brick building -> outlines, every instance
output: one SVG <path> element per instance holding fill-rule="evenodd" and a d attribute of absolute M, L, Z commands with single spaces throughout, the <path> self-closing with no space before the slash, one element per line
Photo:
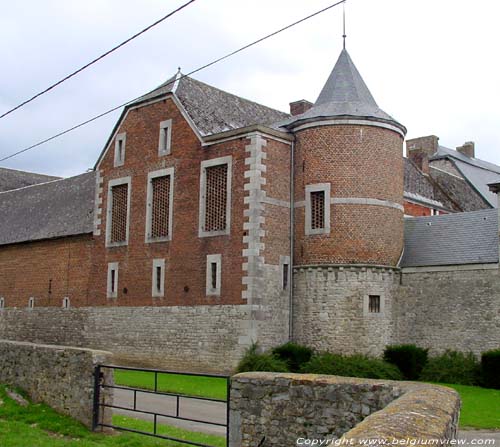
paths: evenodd
<path fill-rule="evenodd" d="M 438 146 L 436 136 L 407 141 L 407 159 L 402 156 L 406 128 L 379 108 L 345 48 L 314 104 L 304 100 L 292 102 L 290 115 L 230 94 L 179 73 L 123 110 L 92 172 L 67 179 L 54 179 L 0 193 L 0 337 L 103 348 L 113 351 L 118 361 L 203 369 L 230 369 L 253 340 L 266 347 L 292 339 L 319 349 L 379 354 L 387 343 L 418 342 L 437 350 L 451 348 L 477 351 L 500 344 L 498 282 L 498 219 L 494 194 L 485 185 L 500 181 L 500 169 L 475 159 L 470 143 L 457 152 Z M 451 334 L 461 332 L 462 337 L 438 337 L 452 296 L 461 310 Z M 471 292 L 471 276 L 482 284 L 473 290 L 482 306 L 478 312 L 463 294 Z M 428 315 L 428 299 L 436 306 L 434 317 Z M 484 319 L 483 311 L 493 312 L 493 319 Z M 441 286 L 437 297 L 434 287 L 438 278 Z M 405 215 L 430 217 L 404 219 Z"/>

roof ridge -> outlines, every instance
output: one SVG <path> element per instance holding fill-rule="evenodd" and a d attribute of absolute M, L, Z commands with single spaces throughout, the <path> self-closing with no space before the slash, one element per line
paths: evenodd
<path fill-rule="evenodd" d="M 36 172 L 22 170 L 13 168 L 1 167 L 0 166 L 0 170 L 5 170 L 19 172 L 29 174 L 38 175 L 42 176 L 58 178 L 63 178 L 58 176 L 53 175 L 40 173 Z"/>
<path fill-rule="evenodd" d="M 48 181 L 25 186 L 18 188 L 12 189 L 5 191 L 0 191 L 0 194 L 5 194 L 14 192 L 22 190 L 29 188 L 37 187 L 57 182 L 63 182 L 61 181 L 71 180 L 84 175 L 90 174 L 92 172 L 96 172 L 93 170 L 91 171 L 85 172 L 74 176 L 62 178 L 57 178 L 53 180 Z"/>

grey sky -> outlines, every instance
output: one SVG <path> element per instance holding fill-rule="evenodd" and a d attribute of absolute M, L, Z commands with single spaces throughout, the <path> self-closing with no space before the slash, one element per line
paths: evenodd
<path fill-rule="evenodd" d="M 477 157 L 500 164 L 500 63 L 498 58 L 500 5 L 492 0 L 419 0 L 347 0 L 347 49 L 380 107 L 408 127 L 408 138 L 436 133 L 444 146 L 455 147 L 467 140 L 475 140 Z M 62 86 L 0 121 L 0 155 L 5 156 L 150 90 L 174 74 L 178 66 L 187 72 L 316 10 L 331 4 L 334 0 L 197 0 L 194 4 Z M 0 18 L 0 55 L 2 62 L 0 73 L 0 113 L 8 109 L 97 56 L 178 6 L 185 1 L 123 0 L 31 0 L 11 3 L 3 0 Z M 241 96 L 287 112 L 289 101 L 303 99 L 315 101 L 342 48 L 342 8 L 338 7 L 198 74 L 194 78 Z M 93 166 L 119 114 L 118 112 L 2 164 L 7 167 L 65 176 L 80 173 Z"/>

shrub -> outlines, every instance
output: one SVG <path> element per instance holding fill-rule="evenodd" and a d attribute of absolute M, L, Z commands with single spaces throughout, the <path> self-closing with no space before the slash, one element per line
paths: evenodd
<path fill-rule="evenodd" d="M 481 360 L 481 381 L 483 386 L 487 388 L 500 389 L 500 349 L 487 351 L 482 353 Z"/>
<path fill-rule="evenodd" d="M 411 344 L 399 345 L 387 346 L 383 355 L 384 360 L 397 366 L 403 375 L 404 378 L 410 380 L 417 380 L 419 377 L 423 368 L 427 362 L 428 358 L 428 349 L 424 349 Z"/>
<path fill-rule="evenodd" d="M 291 372 L 299 372 L 302 365 L 308 362 L 311 358 L 313 354 L 313 349 L 291 342 L 289 342 L 284 344 L 273 349 L 272 352 L 276 357 L 286 362 L 288 365 Z"/>
<path fill-rule="evenodd" d="M 360 355 L 345 356 L 337 354 L 323 353 L 312 356 L 311 360 L 302 366 L 301 372 L 309 373 L 335 375 L 351 377 L 356 377 L 382 379 L 401 380 L 402 376 L 398 368 L 391 364 L 382 360 Z"/>
<path fill-rule="evenodd" d="M 464 353 L 448 350 L 443 354 L 429 359 L 420 376 L 420 380 L 425 381 L 446 383 L 468 385 L 477 385 L 479 381 L 479 363 L 473 353 Z"/>
<path fill-rule="evenodd" d="M 259 349 L 258 345 L 254 343 L 247 350 L 237 366 L 237 373 L 255 371 L 284 372 L 288 372 L 289 370 L 286 362 L 269 353 L 258 353 Z"/>

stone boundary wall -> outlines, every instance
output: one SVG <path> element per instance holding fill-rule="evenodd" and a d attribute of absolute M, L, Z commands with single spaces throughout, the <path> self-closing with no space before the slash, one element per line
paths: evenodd
<path fill-rule="evenodd" d="M 264 446 L 296 445 L 298 438 L 323 440 L 345 438 L 354 443 L 364 439 L 455 438 L 460 407 L 460 398 L 454 390 L 438 386 L 408 382 L 389 381 L 331 376 L 256 372 L 239 374 L 233 377 L 231 383 L 230 418 L 230 447 L 256 447 L 265 438 Z"/>
<path fill-rule="evenodd" d="M 36 402 L 44 402 L 59 412 L 67 415 L 83 423 L 88 427 L 92 426 L 94 387 L 94 369 L 97 364 L 108 362 L 111 356 L 109 352 L 70 347 L 37 344 L 0 340 L 0 383 L 21 388 L 26 391 L 32 400 Z M 113 383 L 112 372 L 107 371 L 106 383 Z M 108 392 L 101 397 L 109 403 L 113 396 Z M 110 419 L 110 412 L 104 412 L 104 420 Z"/>

